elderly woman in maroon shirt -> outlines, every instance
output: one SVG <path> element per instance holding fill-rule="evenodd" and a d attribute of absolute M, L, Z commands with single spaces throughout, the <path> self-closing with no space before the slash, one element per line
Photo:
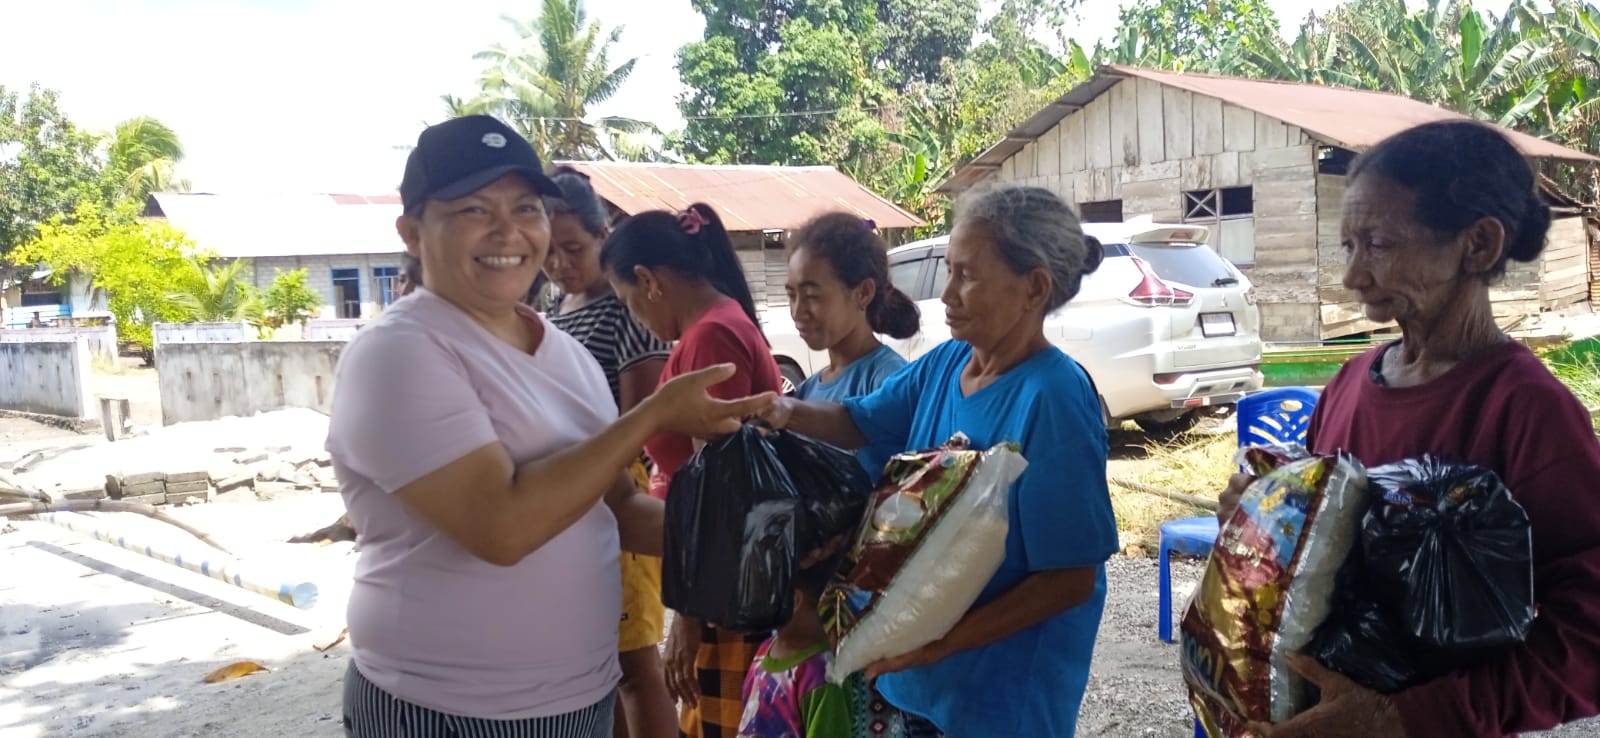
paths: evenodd
<path fill-rule="evenodd" d="M 1538 616 L 1525 643 L 1467 669 L 1391 695 L 1378 695 L 1303 658 L 1295 667 L 1321 687 L 1321 704 L 1297 717 L 1261 731 L 1272 738 L 1502 736 L 1544 729 L 1600 713 L 1600 494 L 1600 447 L 1586 410 L 1530 351 L 1503 333 L 1493 318 L 1488 286 L 1504 273 L 1507 261 L 1534 262 L 1544 247 L 1550 219 L 1525 159 L 1500 132 L 1472 121 L 1428 123 L 1391 137 L 1357 159 L 1350 169 L 1341 227 L 1347 263 L 1343 284 L 1358 295 L 1369 320 L 1399 323 L 1402 337 L 1348 363 L 1323 392 L 1310 426 L 1310 447 L 1320 454 L 1342 449 L 1371 467 L 1429 453 L 1492 468 L 1524 507 L 1531 521 Z M 1249 478 L 1240 475 L 1223 495 L 1220 515 L 1230 514 Z"/>

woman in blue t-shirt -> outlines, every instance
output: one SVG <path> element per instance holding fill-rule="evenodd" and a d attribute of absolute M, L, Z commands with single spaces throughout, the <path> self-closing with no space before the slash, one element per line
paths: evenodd
<path fill-rule="evenodd" d="M 1107 433 L 1096 389 L 1079 365 L 1047 341 L 1043 319 L 1077 295 L 1083 276 L 1097 268 L 1104 254 L 1097 242 L 1085 238 L 1077 218 L 1059 196 L 1040 188 L 1011 186 L 988 191 L 961 202 L 946 254 L 950 278 L 942 296 L 953 338 L 888 379 L 874 393 L 837 404 L 774 398 L 763 414 L 768 421 L 849 448 L 923 449 L 938 446 L 960 431 L 982 448 L 1006 441 L 1019 444 L 1030 465 L 1012 488 L 1006 558 L 973 607 L 945 637 L 917 651 L 869 666 L 867 673 L 891 704 L 924 720 L 914 732 L 963 738 L 1072 738 L 1088 678 L 1093 648 L 1105 601 L 1104 563 L 1119 547 L 1106 481 Z"/>
<path fill-rule="evenodd" d="M 822 215 L 806 223 L 791 239 L 786 286 L 791 315 L 800 338 L 814 351 L 827 350 L 830 365 L 806 379 L 796 390 L 797 399 L 841 403 L 848 398 L 867 395 L 907 364 L 904 358 L 879 340 L 877 333 L 904 340 L 920 332 L 920 313 L 914 301 L 893 286 L 888 277 L 887 247 L 874 230 L 872 224 L 848 213 L 837 212 Z M 888 457 L 902 449 L 861 449 L 857 455 L 867 472 L 876 479 Z"/>

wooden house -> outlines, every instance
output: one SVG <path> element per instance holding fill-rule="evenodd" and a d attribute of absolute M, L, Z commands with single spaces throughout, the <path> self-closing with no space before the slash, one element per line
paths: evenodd
<path fill-rule="evenodd" d="M 1242 269 L 1255 286 L 1265 340 L 1279 343 L 1314 342 L 1383 328 L 1366 320 L 1353 294 L 1341 285 L 1344 258 L 1338 232 L 1346 169 L 1354 154 L 1393 134 L 1422 123 L 1465 116 L 1400 96 L 1372 91 L 1110 66 L 1056 100 L 951 176 L 940 188 L 951 195 L 989 182 L 1018 182 L 1048 187 L 1076 206 L 1085 221 L 1119 221 L 1147 215 L 1160 222 L 1204 223 L 1211 226 L 1212 246 Z M 1515 264 L 1494 291 L 1496 315 L 1509 325 L 1546 312 L 1587 309 L 1591 283 L 1589 230 L 1574 203 L 1550 192 L 1557 216 L 1547 250 L 1535 264 Z M 1581 163 L 1600 162 L 1600 158 L 1514 131 L 1506 132 L 1527 157 Z"/>

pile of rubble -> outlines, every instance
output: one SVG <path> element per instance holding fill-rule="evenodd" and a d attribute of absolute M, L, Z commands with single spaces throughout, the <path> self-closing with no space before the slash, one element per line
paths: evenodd
<path fill-rule="evenodd" d="M 152 505 L 174 505 L 216 501 L 242 501 L 316 492 L 338 492 L 338 485 L 327 453 L 321 448 L 327 433 L 327 417 L 309 409 L 288 409 L 253 416 L 173 425 L 117 442 L 80 443 L 71 446 L 36 450 L 15 461 L 0 464 L 17 483 L 47 493 L 54 499 L 117 499 Z"/>

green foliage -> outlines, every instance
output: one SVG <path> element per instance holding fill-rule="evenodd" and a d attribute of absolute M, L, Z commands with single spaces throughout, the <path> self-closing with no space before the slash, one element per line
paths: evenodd
<path fill-rule="evenodd" d="M 1278 36 L 1278 21 L 1265 0 L 1163 0 L 1159 2 L 1142 2 L 1123 6 L 1119 18 L 1119 26 L 1112 46 L 1099 50 L 1105 62 L 1200 72 L 1229 73 L 1237 69 L 1244 54 L 1276 46 Z"/>
<path fill-rule="evenodd" d="M 637 60 L 632 58 L 612 67 L 609 50 L 621 38 L 622 26 L 604 31 L 599 21 L 589 21 L 580 0 L 543 0 L 541 15 L 529 23 L 506 17 L 518 37 L 512 45 L 496 44 L 476 56 L 491 63 L 479 79 L 479 96 L 469 101 L 446 96 L 442 99 L 451 116 L 475 113 L 494 114 L 514 127 L 549 159 L 654 159 L 659 155 L 648 137 L 661 133 L 652 123 L 616 116 L 591 119 L 589 109 L 611 98 L 631 74 Z"/>
<path fill-rule="evenodd" d="M 175 131 L 158 120 L 147 116 L 130 119 L 118 125 L 109 141 L 107 156 L 110 177 L 120 179 L 120 195 L 142 203 L 151 192 L 173 191 L 188 191 L 190 183 L 178 177 L 175 170 L 176 164 L 184 158 L 184 150 Z"/>
<path fill-rule="evenodd" d="M 262 306 L 259 296 L 251 285 L 243 279 L 243 270 L 247 263 L 241 260 L 230 260 L 219 265 L 199 256 L 191 256 L 186 263 L 186 269 L 177 289 L 168 295 L 169 302 L 184 315 L 185 321 L 206 322 L 260 322 Z"/>
<path fill-rule="evenodd" d="M 41 226 L 57 217 L 70 216 L 83 210 L 102 211 L 110 206 L 117 188 L 105 175 L 97 150 L 101 138 L 76 127 L 60 109 L 57 93 L 34 85 L 24 94 L 0 86 L 0 267 L 26 265 L 15 257 L 14 250 L 37 237 Z M 0 268 L 0 279 L 6 271 Z"/>
<path fill-rule="evenodd" d="M 114 209 L 100 208 L 96 202 L 82 201 L 69 216 L 57 215 L 40 225 L 35 238 L 12 252 L 11 257 L 18 264 L 42 264 L 53 270 L 51 278 L 61 283 L 73 273 L 90 275 L 92 287 L 106 291 L 110 310 L 115 314 L 120 338 L 151 347 L 151 323 L 183 321 L 188 317 L 185 309 L 173 303 L 169 296 L 182 290 L 193 276 L 193 245 L 181 233 L 162 222 L 139 220 L 130 202 Z"/>
<path fill-rule="evenodd" d="M 264 309 L 263 324 L 272 328 L 293 324 L 304 325 L 322 306 L 322 297 L 306 285 L 307 271 L 302 269 L 278 272 L 266 291 L 262 302 Z"/>

